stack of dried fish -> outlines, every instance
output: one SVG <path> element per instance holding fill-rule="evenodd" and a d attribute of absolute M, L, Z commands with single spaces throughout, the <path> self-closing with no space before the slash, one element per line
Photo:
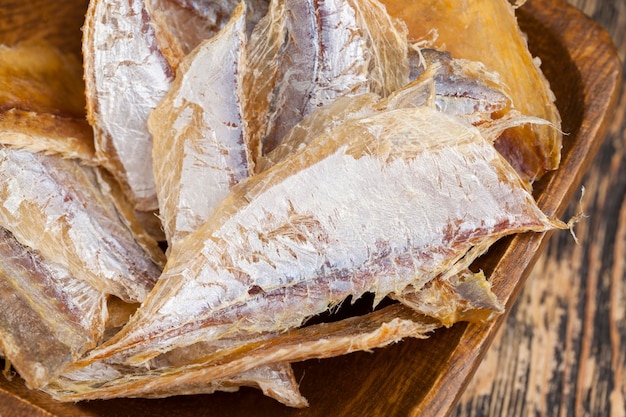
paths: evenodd
<path fill-rule="evenodd" d="M 92 0 L 86 17 L 83 45 L 86 104 L 76 60 L 40 43 L 1 49 L 2 83 L 29 87 L 28 100 L 3 87 L 0 147 L 0 351 L 28 383 L 62 401 L 128 396 L 158 397 L 254 387 L 290 406 L 304 407 L 290 363 L 383 346 L 407 337 L 425 337 L 436 328 L 463 320 L 484 321 L 503 311 L 484 274 L 470 270 L 473 261 L 501 237 L 514 233 L 566 227 L 543 214 L 530 194 L 528 172 L 499 153 L 494 142 L 532 147 L 532 157 L 558 162 L 558 146 L 538 147 L 521 139 L 503 139 L 534 125 L 533 132 L 558 131 L 558 119 L 547 83 L 538 93 L 544 112 L 519 106 L 515 86 L 477 59 L 411 44 L 405 23 L 390 16 L 379 0 L 282 1 Z M 369 293 L 375 301 L 371 313 L 329 323 L 308 324 L 310 319 Z M 18 57 L 30 71 L 9 71 L 9 57 Z M 523 38 L 513 19 L 505 31 L 517 40 Z M 161 239 L 167 242 L 166 255 L 156 244 Z M 507 1 L 501 0 L 502 11 L 513 13 Z M 531 60 L 527 71 L 541 73 Z M 49 59 L 35 61 L 43 49 Z M 396 301 L 377 309 L 383 299 Z"/>

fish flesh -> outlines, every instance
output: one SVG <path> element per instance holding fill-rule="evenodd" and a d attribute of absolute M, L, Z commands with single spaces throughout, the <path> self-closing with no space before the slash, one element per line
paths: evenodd
<path fill-rule="evenodd" d="M 276 148 L 259 158 L 257 162 L 257 172 L 261 172 L 304 146 L 317 136 L 351 119 L 355 119 L 395 109 L 423 106 L 430 106 L 445 113 L 461 117 L 474 125 L 489 124 L 501 124 L 494 120 L 493 114 L 498 113 L 498 119 L 507 115 L 506 120 L 517 120 L 519 124 L 531 122 L 543 123 L 537 119 L 525 119 L 510 111 L 510 100 L 505 92 L 505 86 L 498 84 L 497 74 L 488 73 L 480 63 L 451 59 L 447 54 L 436 51 L 420 51 L 423 63 L 418 68 L 414 68 L 417 64 L 412 65 L 412 81 L 383 98 L 374 93 L 369 93 L 340 97 L 328 105 L 314 110 L 288 131 Z"/>
<path fill-rule="evenodd" d="M 106 295 L 95 289 L 83 280 L 78 279 L 61 266 L 48 262 L 35 251 L 19 243 L 11 233 L 0 227 L 0 352 L 13 366 L 31 389 L 41 388 L 51 379 L 61 374 L 66 367 L 96 345 L 103 335 L 107 313 Z"/>
<path fill-rule="evenodd" d="M 147 0 L 145 5 L 153 23 L 159 47 L 173 69 L 177 69 L 180 62 L 194 49 L 202 42 L 216 35 L 228 23 L 241 0 Z M 268 7 L 268 0 L 246 0 L 246 34 L 249 35 L 255 25 L 266 14 Z"/>
<path fill-rule="evenodd" d="M 389 345 L 408 337 L 425 338 L 441 325 L 437 321 L 423 316 L 400 304 L 396 304 L 362 316 L 352 317 L 336 322 L 317 324 L 284 332 L 270 339 L 250 340 L 222 349 L 206 352 L 185 366 L 176 366 L 162 369 L 152 374 L 143 367 L 132 368 L 135 372 L 129 371 L 129 367 L 108 366 L 103 362 L 97 362 L 80 369 L 70 371 L 51 382 L 44 390 L 61 402 L 129 396 L 145 396 L 150 392 L 176 392 L 176 387 L 198 386 L 201 390 L 204 384 L 219 383 L 221 378 L 238 373 L 245 376 L 247 369 L 283 362 L 294 362 L 317 358 L 326 358 Z M 85 378 L 85 371 L 94 378 Z"/>
<path fill-rule="evenodd" d="M 152 168 L 152 139 L 147 127 L 148 116 L 168 91 L 175 74 L 158 46 L 155 33 L 143 0 L 92 0 L 89 4 L 83 32 L 84 75 L 86 93 L 87 119 L 93 128 L 97 160 L 106 167 L 120 183 L 126 196 L 137 209 L 143 211 L 155 210 L 158 206 Z"/>
<path fill-rule="evenodd" d="M 251 135 L 248 146 L 254 160 L 276 147 L 286 132 L 315 108 L 321 107 L 344 95 L 370 92 L 386 95 L 408 82 L 408 70 L 406 32 L 404 26 L 390 19 L 379 2 L 375 0 L 357 1 L 343 1 L 333 0 L 324 2 L 306 1 L 273 1 L 267 14 L 254 29 L 250 38 L 248 50 L 248 68 L 244 77 L 244 86 L 247 93 L 244 103 Z"/>
<path fill-rule="evenodd" d="M 140 364 L 164 352 L 200 341 L 208 342 L 256 333 L 281 331 L 302 325 L 308 318 L 342 302 L 348 295 L 357 298 L 366 292 L 374 292 L 378 301 L 390 293 L 400 294 L 409 284 L 417 290 L 439 275 L 451 275 L 461 271 L 501 236 L 522 231 L 544 231 L 565 225 L 544 216 L 517 175 L 475 127 L 427 107 L 391 111 L 348 122 L 320 136 L 301 151 L 266 170 L 237 184 L 207 222 L 173 249 L 158 284 L 130 321 L 117 335 L 88 355 L 85 363 L 115 356 L 130 364 Z"/>
<path fill-rule="evenodd" d="M 156 244 L 146 234 L 136 233 L 142 228 L 133 220 L 131 211 L 120 211 L 124 201 L 116 201 L 116 195 L 111 188 L 116 183 L 107 183 L 98 168 L 82 165 L 79 160 L 66 159 L 56 155 L 48 155 L 2 146 L 0 150 L 0 225 L 8 230 L 23 244 L 38 251 L 44 258 L 68 269 L 72 275 L 83 279 L 95 288 L 107 294 L 112 294 L 128 302 L 140 301 L 146 298 L 160 274 L 165 257 Z"/>
<path fill-rule="evenodd" d="M 228 192 L 231 187 L 249 175 L 247 148 L 244 139 L 246 127 L 242 112 L 242 75 L 244 66 L 245 18 L 244 9 L 241 5 L 234 14 L 233 19 L 218 35 L 205 41 L 186 57 L 179 67 L 176 78 L 169 92 L 150 115 L 148 122 L 149 129 L 153 136 L 153 165 L 159 203 L 159 211 L 169 248 L 176 241 L 197 229 L 211 215 L 213 210 Z"/>

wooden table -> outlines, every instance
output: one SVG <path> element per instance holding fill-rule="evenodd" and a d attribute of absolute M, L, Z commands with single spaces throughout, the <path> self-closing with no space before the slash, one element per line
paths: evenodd
<path fill-rule="evenodd" d="M 554 235 L 526 283 L 522 293 L 460 401 L 452 416 L 599 416 L 626 417 L 626 266 L 626 95 L 622 94 L 606 139 L 583 183 L 585 195 L 571 204 L 566 217 L 574 215 L 582 207 L 587 217 L 576 226 L 575 231 L 579 244 L 568 234 Z M 613 38 L 623 63 L 626 56 L 626 0 L 568 0 L 601 24 Z"/>

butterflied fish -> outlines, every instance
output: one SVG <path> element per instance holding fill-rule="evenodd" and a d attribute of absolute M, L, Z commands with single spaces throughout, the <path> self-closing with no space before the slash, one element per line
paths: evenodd
<path fill-rule="evenodd" d="M 345 123 L 318 138 L 296 154 L 264 172 L 237 184 L 208 221 L 174 248 L 156 288 L 120 333 L 90 354 L 86 362 L 118 355 L 130 363 L 141 363 L 161 353 L 196 342 L 292 328 L 350 296 L 357 298 L 366 292 L 375 292 L 377 301 L 390 293 L 400 294 L 409 284 L 417 290 L 439 275 L 462 271 L 497 239 L 511 233 L 533 230 L 542 231 L 565 225 L 545 217 L 517 175 L 475 127 L 427 107 L 396 110 Z"/>
<path fill-rule="evenodd" d="M 304 1 L 272 1 L 267 16 L 260 21 L 251 35 L 248 56 L 249 67 L 244 78 L 246 95 L 245 106 L 251 133 L 249 145 L 254 159 L 276 147 L 288 130 L 314 109 L 323 106 L 344 95 L 371 92 L 386 95 L 408 82 L 408 68 L 406 34 L 405 27 L 389 18 L 381 4 L 375 0 L 359 1 L 332 1 L 324 2 Z"/>
<path fill-rule="evenodd" d="M 76 278 L 61 266 L 48 262 L 35 251 L 22 245 L 5 229 L 0 227 L 0 350 L 30 387 L 34 389 L 42 387 L 52 378 L 60 374 L 66 367 L 89 349 L 93 348 L 103 335 L 106 316 L 106 296 L 82 280 Z"/>
<path fill-rule="evenodd" d="M 71 371 L 52 382 L 45 390 L 58 400 L 69 401 L 127 396 L 145 396 L 148 389 L 158 392 L 176 392 L 177 387 L 206 387 L 218 382 L 226 376 L 237 374 L 245 377 L 249 369 L 270 369 L 273 363 L 301 361 L 314 358 L 326 358 L 389 345 L 408 337 L 423 338 L 440 326 L 439 322 L 425 317 L 398 303 L 366 315 L 349 318 L 338 322 L 317 324 L 279 334 L 269 339 L 243 341 L 227 348 L 207 352 L 182 366 L 165 367 L 152 374 L 143 367 L 132 368 L 136 371 L 130 373 L 128 367 L 97 362 L 80 369 Z"/>
<path fill-rule="evenodd" d="M 512 120 L 519 124 L 540 120 L 515 117 L 509 113 L 510 101 L 505 92 L 505 87 L 498 84 L 497 76 L 484 70 L 481 64 L 464 60 L 453 60 L 445 54 L 434 51 L 424 51 L 424 63 L 412 73 L 415 79 L 383 98 L 376 94 L 370 93 L 340 97 L 328 105 L 314 110 L 288 131 L 276 148 L 259 158 L 257 164 L 257 172 L 263 171 L 300 149 L 319 135 L 351 119 L 356 119 L 395 109 L 423 106 L 430 106 L 445 113 L 458 116 L 477 125 L 493 121 L 492 113 L 508 114 L 507 120 Z"/>
<path fill-rule="evenodd" d="M 168 91 L 174 75 L 158 46 L 153 28 L 143 0 L 91 0 L 85 22 L 83 42 L 84 74 L 86 85 L 87 109 L 88 120 L 93 127 L 98 160 L 107 167 L 121 184 L 127 197 L 138 210 L 149 211 L 158 208 L 152 166 L 152 139 L 147 127 L 147 121 L 149 114 Z"/>
<path fill-rule="evenodd" d="M 519 126 L 505 132 L 496 144 L 497 148 L 518 171 L 523 178 L 532 182 L 548 171 L 556 169 L 559 165 L 562 137 L 560 130 L 561 119 L 554 102 L 555 98 L 545 77 L 528 49 L 526 38 L 519 28 L 513 7 L 508 0 L 477 0 L 469 2 L 461 2 L 453 0 L 430 0 L 410 3 L 400 0 L 382 0 L 390 14 L 405 21 L 409 30 L 409 38 L 414 41 L 422 40 L 437 49 L 447 51 L 455 58 L 463 58 L 481 62 L 490 70 L 500 74 L 502 82 L 507 86 L 513 107 L 525 115 L 538 117 L 546 120 L 554 127 L 533 125 Z"/>
<path fill-rule="evenodd" d="M 210 216 L 215 208 L 233 186 L 249 174 L 247 150 L 244 140 L 246 129 L 242 114 L 240 99 L 243 95 L 241 85 L 244 64 L 245 24 L 245 3 L 241 3 L 234 13 L 230 22 L 214 37 L 203 42 L 183 60 L 178 69 L 176 78 L 169 93 L 151 114 L 149 120 L 149 128 L 153 136 L 153 162 L 160 208 L 159 212 L 170 249 L 180 239 L 198 229 Z M 290 365 L 284 364 L 281 372 L 277 363 L 272 370 L 264 369 L 250 370 L 244 378 L 240 375 L 235 379 L 207 385 L 213 390 L 225 387 L 233 389 L 239 382 L 255 385 L 255 374 L 261 378 L 256 384 L 267 392 L 292 405 L 305 404 L 297 390 L 297 385 L 293 378 L 284 379 L 285 375 L 292 375 Z M 272 388 L 271 376 L 283 378 L 275 380 L 276 388 Z M 180 394 L 185 390 L 179 387 Z M 290 380 L 292 389 L 288 389 Z"/>
<path fill-rule="evenodd" d="M 115 200 L 115 194 L 101 176 L 98 169 L 82 165 L 78 160 L 69 159 L 0 146 L 0 225 L 8 230 L 22 243 L 37 251 L 47 260 L 67 268 L 72 275 L 84 280 L 98 290 L 108 294 L 112 294 L 128 302 L 143 300 L 152 288 L 161 271 L 164 255 L 146 234 L 135 233 L 141 228 L 132 218 L 132 213 L 120 211 L 123 204 Z"/>
<path fill-rule="evenodd" d="M 227 24 L 241 0 L 225 0 L 221 1 L 209 0 L 146 0 L 146 7 L 153 22 L 159 46 L 171 67 L 176 69 L 183 58 L 204 41 L 215 35 Z M 249 34 L 258 21 L 265 15 L 268 7 L 268 0 L 246 0 L 246 32 Z"/>
<path fill-rule="evenodd" d="M 198 228 L 211 215 L 213 210 L 233 185 L 249 175 L 248 159 L 244 136 L 246 128 L 243 118 L 240 100 L 242 93 L 241 78 L 245 64 L 243 55 L 245 20 L 244 7 L 239 7 L 232 20 L 220 34 L 204 42 L 183 61 L 170 91 L 149 117 L 149 128 L 154 138 L 153 154 L 154 172 L 160 208 L 159 212 L 169 245 Z"/>

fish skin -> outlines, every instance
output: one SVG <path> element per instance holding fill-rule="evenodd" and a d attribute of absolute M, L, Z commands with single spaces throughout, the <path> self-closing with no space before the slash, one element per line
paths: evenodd
<path fill-rule="evenodd" d="M 97 168 L 82 165 L 76 160 L 62 158 L 57 155 L 46 155 L 0 146 L 0 223 L 22 243 L 40 252 L 43 257 L 66 268 L 75 276 L 83 279 L 102 292 L 114 295 L 128 302 L 141 301 L 147 296 L 160 274 L 163 254 L 156 251 L 150 252 L 133 231 L 139 226 L 118 209 L 119 204 L 100 180 Z"/>
<path fill-rule="evenodd" d="M 62 373 L 64 369 L 89 349 L 93 348 L 103 335 L 107 313 L 105 294 L 96 290 L 85 282 L 71 275 L 66 269 L 46 261 L 35 251 L 20 244 L 10 232 L 0 226 L 0 352 L 13 366 L 31 389 L 41 388 L 51 379 Z"/>
<path fill-rule="evenodd" d="M 247 111 L 254 118 L 249 123 L 252 134 L 250 148 L 256 153 L 255 159 L 275 148 L 289 129 L 315 108 L 321 107 L 344 95 L 371 92 L 384 95 L 389 93 L 407 82 L 409 74 L 407 56 L 406 33 L 404 26 L 390 19 L 379 1 L 345 1 L 334 0 L 325 2 L 307 1 L 270 2 L 270 13 L 254 29 L 250 42 L 249 68 L 246 78 L 246 90 L 252 92 L 247 102 L 250 107 Z M 261 89 L 256 88 L 256 84 L 263 85 Z"/>
<path fill-rule="evenodd" d="M 124 1 L 120 0 L 91 0 L 88 8 L 83 35 L 84 72 L 87 103 L 87 120 L 93 126 L 97 156 L 100 162 L 110 170 L 121 184 L 127 197 L 138 210 L 150 211 L 158 207 L 152 168 L 152 139 L 146 126 L 149 114 L 168 91 L 174 75 L 158 46 L 143 0 Z"/>
<path fill-rule="evenodd" d="M 561 129 L 561 118 L 555 103 L 555 97 L 537 59 L 529 52 L 526 35 L 521 31 L 516 18 L 514 6 L 507 0 L 478 0 L 468 1 L 446 0 L 427 0 L 408 3 L 403 0 L 382 0 L 390 15 L 403 20 L 407 25 L 411 42 L 426 41 L 429 47 L 448 51 L 453 57 L 483 62 L 489 70 L 500 74 L 502 82 L 508 86 L 513 107 L 523 114 L 548 120 L 549 125 L 523 125 L 505 131 L 495 145 L 524 179 L 532 183 L 542 177 L 546 173 L 559 167 L 563 137 Z M 437 32 L 433 40 L 432 32 Z"/>
<path fill-rule="evenodd" d="M 95 369 L 89 373 L 98 378 L 90 380 L 81 378 L 79 374 L 68 373 L 56 379 L 44 389 L 61 402 L 106 398 L 114 398 L 125 395 L 140 396 L 148 387 L 158 392 L 178 386 L 186 386 L 216 381 L 227 376 L 245 372 L 250 369 L 282 362 L 293 362 L 316 358 L 326 358 L 350 353 L 362 350 L 368 351 L 394 343 L 406 338 L 424 338 L 442 324 L 436 321 L 420 315 L 399 303 L 362 316 L 352 317 L 338 322 L 317 324 L 279 334 L 270 339 L 247 340 L 229 347 L 210 352 L 185 366 L 161 370 L 158 375 L 150 374 L 142 367 L 134 368 L 137 374 L 120 372 L 114 379 L 97 371 L 105 363 L 97 362 L 88 366 Z"/>
<path fill-rule="evenodd" d="M 234 12 L 232 21 L 216 36 L 202 43 L 181 63 L 175 80 L 169 92 L 150 115 L 148 122 L 149 129 L 153 136 L 153 166 L 159 204 L 159 212 L 170 248 L 179 239 L 196 230 L 211 214 L 213 210 L 233 185 L 249 175 L 247 148 L 244 139 L 246 128 L 242 113 L 240 98 L 243 94 L 241 78 L 245 64 L 244 54 L 245 36 L 245 16 L 243 4 Z"/>
<path fill-rule="evenodd" d="M 153 22 L 159 47 L 173 69 L 177 69 L 183 58 L 204 41 L 216 35 L 229 21 L 241 0 L 225 0 L 221 1 L 209 0 L 146 0 L 146 8 Z M 249 35 L 255 25 L 267 12 L 268 4 L 267 0 L 246 0 L 246 33 Z"/>
<path fill-rule="evenodd" d="M 375 293 L 377 301 L 390 293 L 400 293 L 409 284 L 418 289 L 438 275 L 464 269 L 502 235 L 528 230 L 543 231 L 564 225 L 543 215 L 517 175 L 475 128 L 432 109 L 423 107 L 397 110 L 349 122 L 321 136 L 298 153 L 262 173 L 239 183 L 200 230 L 184 238 L 171 254 L 158 285 L 125 328 L 106 344 L 91 352 L 85 363 L 113 356 L 124 357 L 135 365 L 176 347 L 238 335 L 278 331 L 299 326 L 307 318 L 343 301 L 349 295 L 358 297 L 367 291 Z"/>
<path fill-rule="evenodd" d="M 446 54 L 436 51 L 421 51 L 424 58 L 423 64 L 413 63 L 412 66 L 425 65 L 412 70 L 413 80 L 385 97 L 370 93 L 340 97 L 328 105 L 315 110 L 306 116 L 285 135 L 277 147 L 258 159 L 256 171 L 261 172 L 299 150 L 317 136 L 347 121 L 395 109 L 425 106 L 430 106 L 444 113 L 461 117 L 473 124 L 479 125 L 489 122 L 489 126 L 497 126 L 501 123 L 493 119 L 493 113 L 503 113 L 511 125 L 524 123 L 541 122 L 536 119 L 527 119 L 514 116 L 510 110 L 510 100 L 506 94 L 506 87 L 500 84 L 495 74 L 488 73 L 480 63 L 453 59 Z"/>

